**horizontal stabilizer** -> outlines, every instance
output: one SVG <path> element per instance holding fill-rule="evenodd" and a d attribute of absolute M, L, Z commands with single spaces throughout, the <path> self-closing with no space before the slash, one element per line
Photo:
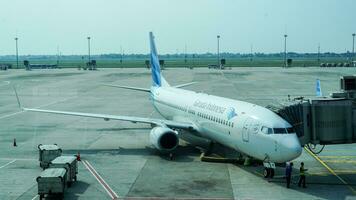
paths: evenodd
<path fill-rule="evenodd" d="M 198 82 L 190 82 L 188 83 L 182 84 L 174 86 L 176 88 L 180 88 L 192 85 Z"/>
<path fill-rule="evenodd" d="M 114 85 L 108 84 L 104 84 L 105 86 L 114 87 L 126 89 L 140 91 L 146 92 L 150 92 L 150 89 L 146 88 L 133 87 L 129 86 Z"/>

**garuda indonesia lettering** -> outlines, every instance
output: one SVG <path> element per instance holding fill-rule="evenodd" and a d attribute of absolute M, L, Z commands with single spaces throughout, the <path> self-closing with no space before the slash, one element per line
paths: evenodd
<path fill-rule="evenodd" d="M 301 154 L 302 149 L 296 134 L 291 125 L 286 121 L 271 111 L 263 107 L 250 103 L 196 92 L 182 89 L 181 88 L 194 83 L 188 83 L 171 87 L 162 75 L 161 72 L 153 35 L 151 31 L 149 34 L 151 53 L 150 51 L 151 58 L 152 84 L 151 88 L 140 88 L 127 86 L 113 85 L 108 86 L 140 91 L 150 93 L 153 106 L 165 119 L 161 119 L 127 116 L 85 113 L 62 111 L 25 108 L 21 108 L 26 111 L 67 115 L 86 117 L 99 118 L 106 120 L 118 120 L 150 124 L 154 127 L 150 132 L 150 141 L 154 147 L 163 152 L 170 152 L 175 150 L 179 143 L 180 130 L 186 130 L 198 136 L 221 144 L 236 150 L 248 156 L 264 161 L 266 175 L 273 174 L 273 167 L 275 162 L 281 163 L 295 159 Z"/>

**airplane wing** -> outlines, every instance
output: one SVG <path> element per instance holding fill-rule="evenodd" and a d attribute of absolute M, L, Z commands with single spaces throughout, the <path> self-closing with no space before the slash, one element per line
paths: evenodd
<path fill-rule="evenodd" d="M 142 123 L 160 126 L 172 128 L 177 129 L 183 129 L 193 131 L 191 130 L 196 130 L 196 129 L 193 123 L 185 122 L 180 122 L 169 120 L 160 119 L 148 118 L 141 117 L 125 116 L 112 115 L 87 113 L 75 112 L 60 111 L 52 110 L 36 109 L 26 108 L 21 108 L 25 111 L 37 112 L 54 114 L 67 115 L 85 117 L 96 118 L 100 118 L 106 120 L 106 121 L 113 120 L 127 121 L 135 123 Z"/>
<path fill-rule="evenodd" d="M 82 113 L 80 112 L 72 112 L 64 111 L 50 110 L 31 108 L 26 108 L 22 107 L 21 103 L 19 98 L 15 87 L 14 86 L 14 90 L 17 101 L 19 108 L 25 111 L 36 112 L 55 114 L 66 115 L 77 116 L 81 117 L 100 118 L 106 120 L 104 121 L 114 120 L 127 121 L 135 123 L 142 123 L 154 125 L 176 129 L 183 129 L 193 131 L 197 130 L 195 125 L 193 123 L 185 122 L 181 122 L 169 120 L 162 119 L 148 118 L 141 117 L 125 116 L 112 115 L 104 114 Z"/>

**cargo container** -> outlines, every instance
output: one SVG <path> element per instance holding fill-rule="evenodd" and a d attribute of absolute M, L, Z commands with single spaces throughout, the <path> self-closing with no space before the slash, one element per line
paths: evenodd
<path fill-rule="evenodd" d="M 40 198 L 40 200 L 44 198 L 46 196 L 44 195 L 59 196 L 62 200 L 64 196 L 64 191 L 66 186 L 66 182 L 67 170 L 64 168 L 49 168 L 45 170 L 36 178 L 36 179 L 38 186 L 38 194 Z"/>
<path fill-rule="evenodd" d="M 67 172 L 67 177 L 66 182 L 69 187 L 70 187 L 73 182 L 77 180 L 78 167 L 77 166 L 77 160 L 75 156 L 61 156 L 51 161 L 50 165 L 50 168 L 66 168 Z"/>
<path fill-rule="evenodd" d="M 39 156 L 40 166 L 41 168 L 45 169 L 49 167 L 49 163 L 56 158 L 62 154 L 62 149 L 57 146 L 57 144 L 49 145 L 45 145 L 39 144 L 41 145 L 38 145 L 39 152 Z"/>

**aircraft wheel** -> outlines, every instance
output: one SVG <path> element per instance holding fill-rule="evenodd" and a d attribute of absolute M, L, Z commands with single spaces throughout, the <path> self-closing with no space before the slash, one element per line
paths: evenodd
<path fill-rule="evenodd" d="M 173 153 L 170 153 L 169 156 L 170 160 L 173 160 Z"/>
<path fill-rule="evenodd" d="M 268 178 L 270 175 L 270 169 L 269 168 L 265 168 L 264 171 L 263 176 L 264 174 L 264 178 Z"/>

